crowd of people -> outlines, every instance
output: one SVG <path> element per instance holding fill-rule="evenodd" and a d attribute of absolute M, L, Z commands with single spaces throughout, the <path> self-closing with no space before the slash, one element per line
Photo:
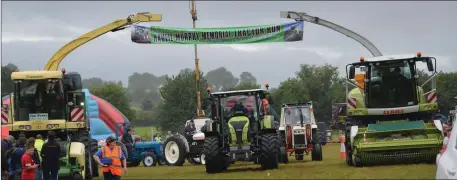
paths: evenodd
<path fill-rule="evenodd" d="M 59 167 L 60 147 L 55 140 L 55 131 L 48 131 L 46 143 L 40 134 L 35 137 L 37 138 L 31 137 L 27 139 L 22 133 L 17 140 L 11 135 L 2 140 L 1 147 L 2 156 L 1 160 L 2 166 L 2 180 L 42 180 L 42 179 L 47 180 L 51 179 L 53 180 L 57 180 L 57 178 Z"/>

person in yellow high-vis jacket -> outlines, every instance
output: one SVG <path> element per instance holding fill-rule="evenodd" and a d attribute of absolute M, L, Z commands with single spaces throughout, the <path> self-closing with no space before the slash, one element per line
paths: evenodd
<path fill-rule="evenodd" d="M 95 161 L 100 165 L 102 170 L 103 174 L 105 180 L 120 180 L 122 175 L 122 170 L 127 173 L 127 164 L 125 154 L 122 152 L 121 147 L 116 145 L 116 142 L 114 138 L 110 136 L 106 140 L 106 145 L 103 147 L 93 156 Z"/>
<path fill-rule="evenodd" d="M 39 133 L 36 137 L 34 147 L 40 152 L 41 152 L 43 144 L 44 144 L 44 140 L 43 140 L 41 135 Z"/>

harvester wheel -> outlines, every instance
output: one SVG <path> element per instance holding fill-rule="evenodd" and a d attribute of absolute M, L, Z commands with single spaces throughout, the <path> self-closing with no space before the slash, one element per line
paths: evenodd
<path fill-rule="evenodd" d="M 86 155 L 85 172 L 86 179 L 90 179 L 93 177 L 98 177 L 99 175 L 97 163 L 95 161 L 92 157 L 98 150 L 98 142 L 94 139 L 90 139 L 88 131 L 80 131 L 74 136 L 74 140 L 75 140 L 84 144 L 85 148 Z M 90 163 L 88 162 L 91 161 Z M 89 166 L 91 165 L 92 167 Z"/>
<path fill-rule="evenodd" d="M 354 160 L 354 166 L 357 167 L 361 167 L 362 166 L 361 159 L 359 157 L 355 157 Z"/>
<path fill-rule="evenodd" d="M 311 153 L 312 153 L 312 161 L 322 161 L 323 157 L 322 150 L 322 145 L 320 143 L 316 143 L 318 144 L 315 144 Z"/>
<path fill-rule="evenodd" d="M 345 136 L 345 141 L 344 141 L 346 156 L 346 164 L 350 166 L 353 166 L 354 164 L 352 158 L 352 153 L 350 139 L 350 127 L 352 126 L 348 126 L 351 124 L 347 124 L 349 125 L 346 125 Z"/>
<path fill-rule="evenodd" d="M 205 138 L 203 152 L 205 155 L 206 161 L 205 165 L 207 174 L 208 173 L 218 173 L 226 169 L 225 164 L 227 164 L 224 160 L 220 153 L 221 151 L 218 137 L 211 136 Z"/>
<path fill-rule="evenodd" d="M 277 141 L 277 135 L 275 134 L 263 134 L 265 135 L 261 135 L 260 140 L 260 159 L 259 159 L 262 169 L 266 169 L 265 170 L 278 168 L 279 164 L 278 153 L 278 149 L 280 149 L 276 146 L 278 145 Z"/>
<path fill-rule="evenodd" d="M 72 176 L 72 180 L 83 180 L 83 179 L 82 175 L 78 172 L 74 173 Z"/>
<path fill-rule="evenodd" d="M 157 158 L 157 157 L 154 153 L 150 152 L 151 153 L 146 153 L 143 158 L 143 166 L 146 167 L 156 166 L 158 161 Z"/>
<path fill-rule="evenodd" d="M 177 136 L 172 136 L 167 139 L 164 143 L 163 147 L 163 151 L 167 165 L 172 166 L 181 166 L 185 163 L 186 157 L 186 147 L 183 141 Z"/>

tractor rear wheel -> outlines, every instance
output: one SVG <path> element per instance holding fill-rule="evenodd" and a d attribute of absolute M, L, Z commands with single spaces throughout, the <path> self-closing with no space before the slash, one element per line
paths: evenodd
<path fill-rule="evenodd" d="M 260 140 L 260 159 L 259 159 L 262 169 L 266 169 L 265 170 L 278 168 L 279 164 L 278 155 L 279 154 L 278 149 L 280 149 L 276 146 L 278 146 L 277 139 L 278 138 L 276 134 L 263 134 L 265 135 L 261 135 Z"/>
<path fill-rule="evenodd" d="M 167 139 L 164 143 L 163 148 L 164 158 L 168 166 L 181 166 L 185 163 L 186 157 L 186 147 L 184 143 L 180 138 L 176 136 L 172 136 Z"/>
<path fill-rule="evenodd" d="M 228 167 L 226 162 L 224 162 L 224 158 L 222 157 L 220 153 L 221 151 L 218 137 L 210 136 L 211 137 L 206 137 L 204 143 L 203 154 L 205 154 L 205 158 L 206 162 L 205 165 L 207 174 L 208 173 L 217 173 L 221 172 Z"/>
<path fill-rule="evenodd" d="M 72 180 L 83 180 L 83 179 L 82 175 L 78 172 L 74 173 L 72 176 Z"/>

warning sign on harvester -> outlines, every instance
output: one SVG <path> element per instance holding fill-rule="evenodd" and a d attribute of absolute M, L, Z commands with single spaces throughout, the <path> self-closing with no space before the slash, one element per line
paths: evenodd
<path fill-rule="evenodd" d="M 148 27 L 135 25 L 132 30 L 131 36 L 132 42 L 146 44 L 240 44 L 257 43 L 280 42 L 290 42 L 301 41 L 303 38 L 303 28 L 304 24 L 303 21 L 297 21 L 295 22 L 271 25 L 248 26 L 242 27 L 203 28 L 186 28 L 164 27 L 154 26 Z"/>
<path fill-rule="evenodd" d="M 48 120 L 48 113 L 32 113 L 30 114 L 29 115 L 29 120 L 33 121 L 38 120 Z"/>

